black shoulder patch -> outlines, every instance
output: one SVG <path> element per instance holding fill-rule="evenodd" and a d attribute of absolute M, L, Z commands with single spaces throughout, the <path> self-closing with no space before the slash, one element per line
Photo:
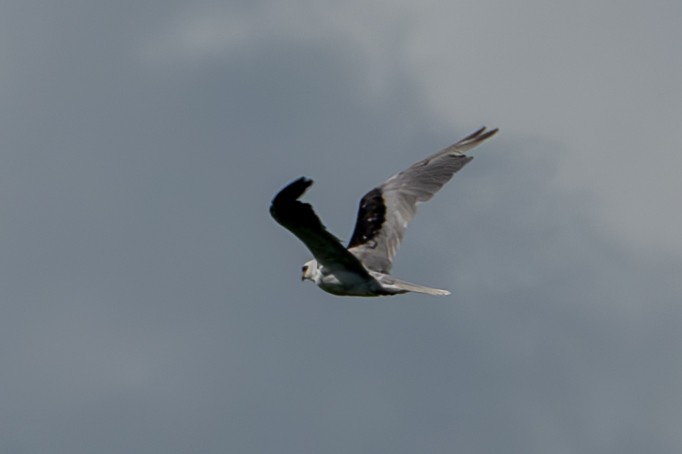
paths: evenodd
<path fill-rule="evenodd" d="M 383 199 L 382 192 L 379 188 L 375 188 L 366 194 L 360 202 L 355 228 L 349 243 L 348 248 L 358 246 L 367 243 L 375 237 L 380 231 L 385 221 L 386 213 L 386 207 Z"/>

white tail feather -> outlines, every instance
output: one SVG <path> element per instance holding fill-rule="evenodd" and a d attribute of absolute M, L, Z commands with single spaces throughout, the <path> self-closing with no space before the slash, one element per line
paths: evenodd
<path fill-rule="evenodd" d="M 383 282 L 380 283 L 386 287 L 393 287 L 396 289 L 403 290 L 407 292 L 413 292 L 427 294 L 437 296 L 443 296 L 450 295 L 450 292 L 446 290 L 433 288 L 411 283 L 399 280 L 391 276 L 389 279 L 382 279 Z"/>

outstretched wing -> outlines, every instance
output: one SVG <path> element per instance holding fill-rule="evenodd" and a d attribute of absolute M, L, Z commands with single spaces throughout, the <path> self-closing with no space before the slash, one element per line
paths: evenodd
<path fill-rule="evenodd" d="M 377 187 L 368 192 L 361 200 L 355 228 L 348 247 L 351 252 L 369 269 L 385 273 L 390 271 L 392 260 L 396 253 L 408 225 L 415 214 L 417 203 L 430 200 L 454 174 L 474 158 L 463 153 L 478 145 L 496 133 L 497 129 L 488 131 L 483 127 L 456 143 L 414 164 L 405 170 L 393 176 Z"/>
<path fill-rule="evenodd" d="M 270 209 L 271 215 L 277 222 L 290 231 L 302 241 L 321 265 L 332 270 L 345 269 L 369 278 L 369 274 L 357 258 L 346 249 L 336 237 L 329 233 L 313 210 L 310 204 L 301 202 L 298 200 L 313 183 L 313 181 L 304 177 L 301 177 L 288 185 L 277 194 L 273 200 Z"/>

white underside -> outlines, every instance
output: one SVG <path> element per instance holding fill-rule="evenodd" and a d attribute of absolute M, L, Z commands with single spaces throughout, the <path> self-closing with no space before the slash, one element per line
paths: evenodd
<path fill-rule="evenodd" d="M 336 273 L 320 273 L 318 278 L 315 281 L 316 285 L 329 293 L 342 296 L 377 296 L 384 295 L 388 292 L 375 278 L 367 279 L 355 273 L 349 272 L 338 272 Z"/>
<path fill-rule="evenodd" d="M 316 267 L 309 278 L 319 287 L 329 293 L 341 296 L 362 296 L 366 297 L 381 296 L 400 294 L 410 292 L 415 292 L 433 295 L 450 295 L 449 291 L 427 287 L 402 281 L 395 278 L 389 275 L 368 270 L 371 276 L 370 280 L 356 273 L 345 270 L 343 271 L 329 272 L 322 267 Z"/>

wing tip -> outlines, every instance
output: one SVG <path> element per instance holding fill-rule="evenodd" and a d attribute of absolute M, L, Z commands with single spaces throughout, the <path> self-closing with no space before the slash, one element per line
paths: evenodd
<path fill-rule="evenodd" d="M 298 203 L 298 199 L 302 196 L 313 183 L 313 180 L 306 177 L 301 177 L 290 183 L 278 192 L 272 200 L 270 208 L 270 214 L 280 223 L 282 223 L 282 217 L 288 208 Z"/>
<path fill-rule="evenodd" d="M 488 130 L 486 126 L 482 126 L 482 127 L 468 135 L 456 143 L 445 149 L 453 152 L 458 155 L 464 155 L 466 151 L 475 147 L 494 135 L 499 131 L 499 128 Z"/>
<path fill-rule="evenodd" d="M 297 189 L 301 189 L 304 191 L 308 189 L 314 182 L 313 180 L 307 177 L 303 176 L 302 176 L 297 179 L 293 181 L 288 185 L 284 188 L 286 189 L 290 187 L 294 187 Z"/>
<path fill-rule="evenodd" d="M 488 131 L 486 126 L 482 126 L 482 127 L 465 137 L 462 141 L 467 141 L 474 140 L 478 142 L 485 140 L 490 137 L 496 134 L 499 130 L 499 128 L 495 128 Z"/>
<path fill-rule="evenodd" d="M 293 181 L 278 192 L 272 202 L 273 205 L 294 201 L 301 197 L 313 183 L 312 179 L 303 176 Z"/>

